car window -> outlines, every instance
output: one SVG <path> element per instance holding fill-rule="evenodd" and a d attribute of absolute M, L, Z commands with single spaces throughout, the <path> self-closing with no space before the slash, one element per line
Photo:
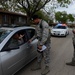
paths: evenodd
<path fill-rule="evenodd" d="M 53 28 L 58 29 L 66 29 L 66 26 L 56 26 Z"/>
<path fill-rule="evenodd" d="M 19 42 L 21 38 L 24 42 L 22 43 L 26 43 L 28 40 L 28 36 L 26 32 L 26 30 L 22 30 L 17 33 L 20 35 Z"/>
<path fill-rule="evenodd" d="M 0 29 L 0 43 L 13 31 L 9 30 Z"/>
<path fill-rule="evenodd" d="M 11 49 L 9 50 L 19 48 L 19 46 L 25 44 L 27 41 L 27 35 L 25 30 L 21 30 L 21 31 L 16 32 L 9 40 L 4 47 L 2 51 L 7 50 L 8 50 Z"/>
<path fill-rule="evenodd" d="M 56 28 L 61 29 L 66 29 L 66 27 L 64 26 L 59 26 Z"/>
<path fill-rule="evenodd" d="M 6 44 L 2 50 L 3 51 L 7 51 L 19 48 L 19 43 L 17 38 L 17 34 L 16 34 L 11 37 L 11 38 Z"/>
<path fill-rule="evenodd" d="M 35 34 L 35 29 L 28 29 L 26 30 L 28 37 L 28 39 L 31 39 Z"/>

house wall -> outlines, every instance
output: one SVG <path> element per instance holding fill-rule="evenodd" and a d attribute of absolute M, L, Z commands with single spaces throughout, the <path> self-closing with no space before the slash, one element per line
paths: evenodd
<path fill-rule="evenodd" d="M 5 25 L 13 25 L 11 24 L 18 25 L 25 25 L 27 22 L 27 16 L 20 14 L 11 12 L 5 11 L 0 11 L 0 23 L 2 26 Z"/>

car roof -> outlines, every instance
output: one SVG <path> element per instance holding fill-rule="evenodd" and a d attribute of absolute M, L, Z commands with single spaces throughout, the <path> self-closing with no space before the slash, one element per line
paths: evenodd
<path fill-rule="evenodd" d="M 0 29 L 9 30 L 13 30 L 11 31 L 16 30 L 27 29 L 36 29 L 34 27 L 26 26 L 22 26 L 20 27 L 1 27 Z"/>

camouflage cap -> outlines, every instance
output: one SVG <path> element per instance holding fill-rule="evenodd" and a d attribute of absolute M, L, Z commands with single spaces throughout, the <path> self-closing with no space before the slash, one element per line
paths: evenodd
<path fill-rule="evenodd" d="M 34 20 L 35 19 L 39 18 L 38 15 L 33 15 L 32 19 Z"/>

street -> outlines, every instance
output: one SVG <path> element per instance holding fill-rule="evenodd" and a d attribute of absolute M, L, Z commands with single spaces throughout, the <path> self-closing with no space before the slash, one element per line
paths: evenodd
<path fill-rule="evenodd" d="M 50 61 L 50 72 L 46 75 L 75 75 L 75 67 L 73 66 L 68 66 L 67 67 L 66 62 L 70 62 L 72 60 L 73 54 L 73 52 L 74 48 L 73 50 L 72 39 L 73 35 L 70 29 L 70 32 L 68 36 L 66 37 L 51 37 L 51 46 Z M 14 75 L 41 75 L 41 70 L 42 72 L 44 65 L 43 67 L 44 63 L 42 61 L 42 69 L 40 70 L 35 71 L 31 71 L 31 66 L 32 68 L 36 61 L 36 59 L 34 60 L 22 69 Z"/>

